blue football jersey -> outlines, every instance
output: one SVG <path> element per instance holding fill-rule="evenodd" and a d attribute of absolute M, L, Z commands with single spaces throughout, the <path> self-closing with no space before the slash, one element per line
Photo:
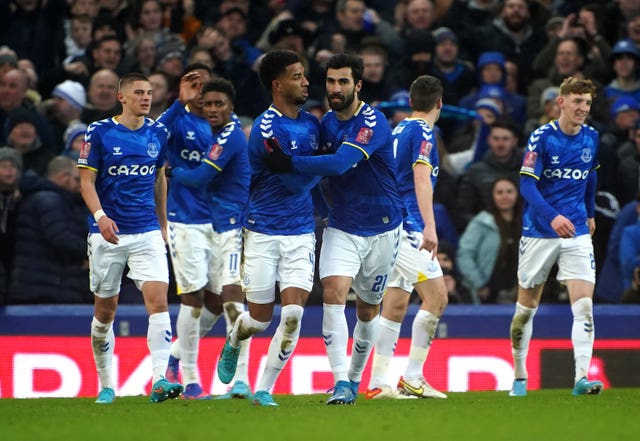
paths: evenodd
<path fill-rule="evenodd" d="M 213 227 L 216 232 L 222 232 L 242 226 L 243 216 L 248 200 L 251 171 L 249 163 L 246 137 L 240 126 L 232 121 L 220 129 L 217 133 L 213 133 L 215 141 L 202 161 L 215 169 L 220 173 L 207 185 L 207 193 L 209 198 L 210 214 Z"/>
<path fill-rule="evenodd" d="M 278 235 L 295 235 L 309 233 L 315 231 L 314 209 L 309 191 L 295 192 L 285 186 L 283 180 L 288 177 L 272 173 L 265 166 L 263 161 L 267 153 L 267 141 L 273 137 L 286 154 L 307 156 L 315 154 L 319 147 L 319 123 L 316 117 L 301 109 L 297 119 L 292 119 L 283 114 L 272 105 L 255 120 L 249 139 L 249 157 L 252 173 L 248 211 L 244 224 L 247 229 L 265 234 Z M 314 177 L 295 174 L 299 178 L 311 182 L 318 179 Z"/>
<path fill-rule="evenodd" d="M 213 143 L 213 138 L 210 125 L 207 120 L 190 112 L 188 106 L 183 106 L 177 101 L 159 117 L 157 121 L 165 123 L 171 135 L 168 146 L 168 162 L 171 167 L 179 167 L 189 169 L 197 168 Z M 210 222 L 210 212 L 205 187 L 199 188 L 193 188 L 180 183 L 176 180 L 169 181 L 167 200 L 167 216 L 169 221 L 190 224 L 202 224 Z"/>
<path fill-rule="evenodd" d="M 404 204 L 404 228 L 408 231 L 415 231 L 422 232 L 424 228 L 424 222 L 421 215 L 416 197 L 413 171 L 413 167 L 419 163 L 427 165 L 431 171 L 431 180 L 432 188 L 435 189 L 439 167 L 439 160 L 434 133 L 426 121 L 418 118 L 406 118 L 395 127 L 392 133 L 394 139 L 393 144 L 396 161 L 396 175 L 398 183 L 398 190 Z"/>
<path fill-rule="evenodd" d="M 119 124 L 116 117 L 95 122 L 88 126 L 78 163 L 78 167 L 96 171 L 96 190 L 102 206 L 107 215 L 117 224 L 120 233 L 128 234 L 145 232 L 160 229 L 155 209 L 155 190 L 156 170 L 164 166 L 166 159 L 166 146 L 169 133 L 164 125 L 146 117 L 143 127 L 133 131 L 121 124 Z M 89 218 L 90 232 L 99 232 L 98 226 L 91 215 Z"/>
<path fill-rule="evenodd" d="M 576 228 L 575 236 L 589 234 L 585 201 L 586 183 L 588 175 L 598 167 L 596 158 L 599 136 L 595 129 L 584 124 L 576 135 L 566 135 L 559 127 L 557 121 L 552 121 L 535 130 L 530 136 L 520 173 L 537 179 L 537 187 L 544 200 L 559 213 L 569 219 Z M 547 221 L 543 219 L 533 210 L 529 204 L 525 204 L 523 219 L 523 235 L 528 237 L 557 238 L 558 236 Z"/>
<path fill-rule="evenodd" d="M 371 236 L 395 229 L 402 221 L 402 202 L 398 193 L 391 131 L 387 120 L 381 112 L 365 103 L 361 103 L 354 116 L 346 121 L 337 120 L 335 112 L 329 111 L 323 118 L 321 124 L 321 139 L 325 150 L 332 154 L 342 145 L 360 150 L 365 158 L 342 175 L 329 177 L 326 188 L 328 189 L 327 200 L 330 205 L 330 211 L 328 225 L 354 235 Z"/>

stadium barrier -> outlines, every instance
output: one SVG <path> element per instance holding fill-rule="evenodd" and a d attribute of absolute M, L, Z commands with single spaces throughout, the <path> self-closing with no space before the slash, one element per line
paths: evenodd
<path fill-rule="evenodd" d="M 93 306 L 40 305 L 35 306 L 9 306 L 0 310 L 0 398 L 75 397 L 95 396 L 99 388 L 88 336 Z M 514 375 L 508 334 L 513 305 L 473 306 L 451 305 L 443 317 L 425 369 L 425 376 L 433 386 L 443 391 L 508 390 Z M 606 387 L 640 387 L 640 306 L 596 305 L 594 309 L 596 328 L 596 341 L 590 375 L 603 381 Z M 571 388 L 573 379 L 573 358 L 570 339 L 571 313 L 569 305 L 542 305 L 536 316 L 528 364 L 530 389 L 549 388 Z M 146 343 L 147 315 L 143 305 L 120 305 L 115 323 L 116 339 L 114 374 L 118 395 L 145 395 L 149 392 L 151 364 Z M 294 353 L 275 386 L 274 393 L 308 394 L 324 392 L 334 384 L 321 337 L 322 307 L 310 306 L 305 309 L 301 338 Z M 224 321 L 220 320 L 201 344 L 198 367 L 204 388 L 214 394 L 225 393 L 227 386 L 219 382 L 215 374 L 216 361 L 224 341 Z M 255 385 L 264 366 L 270 338 L 278 323 L 280 312 L 276 309 L 271 326 L 266 332 L 252 339 L 250 352 L 249 379 Z M 389 383 L 393 384 L 403 372 L 409 350 L 411 321 L 418 308 L 413 304 L 402 327 L 401 336 L 389 372 Z M 354 311 L 347 308 L 350 330 L 354 324 Z M 364 373 L 362 389 L 366 388 L 370 370 L 369 365 Z M 171 317 L 175 320 L 179 306 L 171 305 Z"/>

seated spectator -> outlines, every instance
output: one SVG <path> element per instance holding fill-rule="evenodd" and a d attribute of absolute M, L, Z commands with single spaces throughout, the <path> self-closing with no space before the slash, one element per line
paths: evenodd
<path fill-rule="evenodd" d="M 377 106 L 380 102 L 389 100 L 392 95 L 397 91 L 397 87 L 392 83 L 389 77 L 388 66 L 388 54 L 386 48 L 376 40 L 364 38 L 362 46 L 357 53 L 362 57 L 364 67 L 362 75 L 362 87 L 358 95 L 360 99 L 373 106 Z"/>
<path fill-rule="evenodd" d="M 160 72 L 156 72 L 149 75 L 148 78 L 152 86 L 153 92 L 153 96 L 151 108 L 148 115 L 149 118 L 156 119 L 168 108 L 175 98 L 169 88 L 169 80 L 166 74 Z"/>
<path fill-rule="evenodd" d="M 22 304 L 35 303 L 91 303 L 93 297 L 88 286 L 88 262 L 86 252 L 86 241 L 88 230 L 87 217 L 89 213 L 79 195 L 80 189 L 79 173 L 74 160 L 59 155 L 50 161 L 43 178 L 30 171 L 26 172 L 21 183 L 24 200 L 19 210 L 15 261 L 12 277 L 9 302 Z"/>
<path fill-rule="evenodd" d="M 88 101 L 81 115 L 81 120 L 88 124 L 92 122 L 107 118 L 118 114 L 120 110 L 120 105 L 117 99 L 117 91 L 119 78 L 117 74 L 111 70 L 107 69 L 101 69 L 92 76 L 89 84 L 88 93 Z"/>
<path fill-rule="evenodd" d="M 622 272 L 623 284 L 623 292 L 631 289 L 634 281 L 637 277 L 640 270 L 640 193 L 638 193 L 636 200 L 636 208 L 637 218 L 635 223 L 634 223 L 623 228 L 620 240 L 619 258 Z"/>
<path fill-rule="evenodd" d="M 10 276 L 12 271 L 15 252 L 18 207 L 21 199 L 21 194 L 18 188 L 22 169 L 22 161 L 20 155 L 13 149 L 9 147 L 0 147 L 0 305 L 4 304 L 8 296 Z"/>
<path fill-rule="evenodd" d="M 474 303 L 513 303 L 516 297 L 518 281 L 517 277 L 518 245 L 521 232 L 521 200 L 516 182 L 508 178 L 500 178 L 493 182 L 491 189 L 491 203 L 488 210 L 480 212 L 470 221 L 460 239 L 457 254 L 457 264 L 466 287 L 470 289 Z"/>
<path fill-rule="evenodd" d="M 412 31 L 419 30 L 433 31 L 436 19 L 435 8 L 432 0 L 399 0 L 395 13 L 396 19 L 396 29 L 401 36 L 406 38 Z"/>
<path fill-rule="evenodd" d="M 472 304 L 470 292 L 465 288 L 461 282 L 461 277 L 457 270 L 456 261 L 456 254 L 455 247 L 451 244 L 445 241 L 439 241 L 438 248 L 436 255 L 443 272 L 443 276 L 448 295 L 448 304 Z M 416 295 L 415 303 L 420 302 L 420 298 Z"/>
<path fill-rule="evenodd" d="M 406 39 L 406 46 L 403 58 L 391 66 L 392 70 L 391 74 L 392 80 L 399 87 L 404 90 L 409 90 L 410 86 L 414 79 L 421 75 L 429 74 L 430 70 L 430 64 L 432 60 L 435 49 L 435 42 L 430 31 L 422 30 L 418 30 L 411 33 Z"/>

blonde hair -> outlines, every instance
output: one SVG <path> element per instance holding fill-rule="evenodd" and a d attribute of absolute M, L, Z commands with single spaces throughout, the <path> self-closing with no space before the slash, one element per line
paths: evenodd
<path fill-rule="evenodd" d="M 595 95 L 596 87 L 591 80 L 573 77 L 568 77 L 561 83 L 560 88 L 560 96 L 566 96 L 572 94 L 590 94 L 595 99 Z"/>

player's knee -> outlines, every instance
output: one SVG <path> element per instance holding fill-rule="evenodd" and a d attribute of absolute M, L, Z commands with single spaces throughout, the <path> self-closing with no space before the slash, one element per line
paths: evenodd
<path fill-rule="evenodd" d="M 574 302 L 571 306 L 572 313 L 575 318 L 580 318 L 589 317 L 593 315 L 593 303 L 591 298 L 587 297 L 583 297 Z"/>
<path fill-rule="evenodd" d="M 225 302 L 223 305 L 224 313 L 228 316 L 230 324 L 234 324 L 237 319 L 244 311 L 244 304 L 239 302 Z"/>
<path fill-rule="evenodd" d="M 284 333 L 289 335 L 294 334 L 299 334 L 300 330 L 303 313 L 303 307 L 299 305 L 291 304 L 282 307 L 281 312 L 281 326 L 283 326 Z"/>

